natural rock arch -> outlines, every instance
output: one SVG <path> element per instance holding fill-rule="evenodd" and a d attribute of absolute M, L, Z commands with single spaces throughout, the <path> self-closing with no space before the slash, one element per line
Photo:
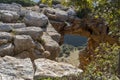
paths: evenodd
<path fill-rule="evenodd" d="M 79 67 L 83 69 L 85 69 L 85 65 L 86 67 L 90 62 L 92 60 L 91 56 L 95 54 L 93 54 L 94 52 L 96 47 L 99 46 L 100 43 L 109 42 L 107 43 L 113 44 L 118 42 L 117 39 L 113 38 L 112 37 L 108 35 L 109 29 L 108 25 L 106 23 L 105 25 L 105 20 L 101 18 L 97 18 L 97 19 L 90 17 L 92 18 L 85 18 L 81 19 L 77 17 L 74 14 L 73 16 L 74 12 L 71 11 L 72 15 L 68 15 L 67 17 L 67 13 L 65 11 L 58 9 L 50 9 L 48 8 L 44 10 L 44 12 L 48 18 L 49 18 L 50 22 L 53 26 L 58 32 L 59 34 L 60 32 L 61 36 L 60 44 L 63 44 L 64 36 L 66 34 L 70 34 L 75 35 L 84 36 L 88 38 L 87 45 L 86 49 L 85 50 L 80 52 L 79 57 L 80 63 Z M 61 19 L 62 18 L 64 19 Z"/>
<path fill-rule="evenodd" d="M 69 34 L 76 35 L 84 36 L 88 38 L 89 38 L 88 43 L 89 46 L 90 44 L 89 49 L 93 49 L 92 48 L 94 49 L 99 43 L 105 42 L 108 42 L 112 44 L 118 41 L 115 39 L 114 39 L 108 35 L 109 29 L 109 27 L 105 24 L 105 20 L 101 18 L 100 20 L 100 18 L 96 19 L 91 17 L 92 18 L 87 18 L 81 19 L 73 15 L 67 15 L 67 13 L 65 11 L 58 9 L 59 10 L 46 8 L 44 11 L 44 12 L 48 18 L 49 18 L 50 22 L 53 26 L 58 32 L 59 33 L 62 35 L 61 42 L 60 41 L 61 45 L 63 42 L 63 38 L 65 34 Z M 65 19 L 60 19 L 63 18 Z"/>
<path fill-rule="evenodd" d="M 62 7 L 62 8 L 58 6 L 51 8 L 47 6 L 43 6 L 41 9 L 41 5 L 39 6 L 23 8 L 23 7 L 16 4 L 0 4 L 0 20 L 4 22 L 0 24 L 1 25 L 0 27 L 1 35 L 5 34 L 4 35 L 6 36 L 2 36 L 2 38 L 9 35 L 10 39 L 11 38 L 13 39 L 11 41 L 7 41 L 7 43 L 12 43 L 13 48 L 10 49 L 15 55 L 17 51 L 17 54 L 27 50 L 35 56 L 36 59 L 39 56 L 36 54 L 41 54 L 45 52 L 43 51 L 48 51 L 51 53 L 50 57 L 48 57 L 46 58 L 54 59 L 59 55 L 60 49 L 59 44 L 57 43 L 61 43 L 62 45 L 63 37 L 66 34 L 80 35 L 88 37 L 88 44 L 86 49 L 91 53 L 92 53 L 96 46 L 98 46 L 99 43 L 104 42 L 108 42 L 113 43 L 117 41 L 108 35 L 108 28 L 106 24 L 105 26 L 105 22 L 103 19 L 87 18 L 81 19 L 77 17 L 75 11 L 71 8 L 66 8 Z M 23 48 L 19 50 L 18 51 L 19 47 L 27 46 L 22 44 L 26 44 L 25 43 L 30 47 Z M 8 54 L 9 47 L 8 45 L 8 49 L 4 54 L 4 49 L 3 51 L 4 55 Z M 26 41 L 27 43 L 28 39 L 31 44 L 32 45 L 27 44 Z M 0 44 L 4 44 L 6 43 L 2 40 L 3 42 Z M 30 35 L 28 36 L 22 36 L 24 35 Z M 16 36 L 18 35 L 23 35 L 21 36 Z M 3 33 L 3 32 L 7 32 L 8 33 Z M 13 34 L 15 35 L 11 35 L 11 33 Z M 20 43 L 19 40 L 20 41 L 22 42 Z M 20 44 L 19 44 L 18 44 L 19 41 Z M 6 37 L 5 40 L 7 39 Z M 44 47 L 43 49 L 41 48 Z M 30 51 L 28 50 L 31 49 Z"/>
<path fill-rule="evenodd" d="M 22 7 L 17 4 L 2 4 L 1 2 L 0 7 L 0 57 L 0 62 L 3 64 L 0 64 L 1 70 L 0 74 L 0 78 L 4 78 L 3 80 L 10 78 L 11 80 L 15 79 L 28 79 L 33 80 L 33 76 L 35 78 L 46 77 L 50 76 L 54 77 L 59 76 L 57 77 L 70 76 L 70 74 L 74 74 L 73 75 L 83 72 L 81 71 L 83 70 L 77 69 L 71 65 L 66 64 L 64 63 L 60 64 L 57 62 L 46 59 L 40 59 L 43 58 L 48 58 L 54 60 L 59 55 L 60 49 L 59 42 L 62 43 L 62 39 L 65 34 L 69 34 L 80 35 L 85 36 L 89 38 L 88 45 L 86 49 L 91 53 L 100 42 L 107 42 L 113 43 L 117 41 L 108 35 L 108 28 L 105 24 L 103 19 L 95 19 L 91 18 L 87 19 L 80 19 L 75 16 L 75 14 L 74 10 L 70 9 L 65 9 L 55 8 L 55 9 L 45 6 L 45 8 L 39 8 L 38 6 L 25 8 Z M 59 72 L 61 73 L 54 71 L 53 67 L 57 70 L 62 70 Z M 33 68 L 32 61 L 34 65 L 36 69 L 33 69 Z M 45 70 L 45 74 L 41 73 L 41 68 L 43 73 Z M 38 66 L 42 64 L 42 66 L 40 67 Z M 13 56 L 14 57 L 9 57 L 9 56 Z M 24 58 L 28 58 L 29 59 L 24 59 Z M 51 65 L 52 64 L 51 68 L 49 65 Z M 48 66 L 45 68 L 43 67 Z M 47 73 L 52 72 L 49 74 Z M 45 63 L 49 62 L 48 63 L 48 64 Z M 23 76 L 20 75 L 23 74 Z M 15 66 L 18 65 L 20 66 Z M 46 70 L 47 67 L 47 72 Z M 9 75 L 12 74 L 14 75 Z"/>

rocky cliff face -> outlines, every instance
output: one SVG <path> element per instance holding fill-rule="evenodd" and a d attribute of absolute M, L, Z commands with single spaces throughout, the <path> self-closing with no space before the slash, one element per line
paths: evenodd
<path fill-rule="evenodd" d="M 37 79 L 43 77 L 60 77 L 73 75 L 78 74 L 82 72 L 82 70 L 78 69 L 73 66 L 69 64 L 58 63 L 54 61 L 50 61 L 55 60 L 58 55 L 59 55 L 60 49 L 59 43 L 62 43 L 64 34 L 69 34 L 82 35 L 87 37 L 90 38 L 88 42 L 88 46 L 87 49 L 89 50 L 93 50 L 95 46 L 96 47 L 98 43 L 106 41 L 110 41 L 108 40 L 111 39 L 107 34 L 107 27 L 102 25 L 104 25 L 104 21 L 99 20 L 95 19 L 85 20 L 87 19 L 80 19 L 76 17 L 76 15 L 75 11 L 71 8 L 65 8 L 58 5 L 52 7 L 54 8 L 50 8 L 44 5 L 43 5 L 32 7 L 23 8 L 21 5 L 17 4 L 13 3 L 15 4 L 0 4 L 0 54 L 1 58 L 0 59 L 0 80 L 30 80 Z M 34 64 L 34 68 L 32 64 L 32 62 Z M 42 59 L 44 58 L 49 58 L 47 59 Z M 114 42 L 114 38 L 112 41 Z M 13 57 L 8 57 L 11 56 Z"/>

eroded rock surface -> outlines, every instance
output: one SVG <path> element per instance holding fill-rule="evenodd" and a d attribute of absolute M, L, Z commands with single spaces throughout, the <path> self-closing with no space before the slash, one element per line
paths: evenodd
<path fill-rule="evenodd" d="M 16 35 L 14 41 L 15 49 L 14 50 L 16 54 L 19 53 L 23 52 L 24 51 L 29 51 L 36 46 L 35 45 L 35 44 L 32 38 L 28 35 Z"/>
<path fill-rule="evenodd" d="M 48 23 L 48 19 L 45 15 L 41 13 L 34 12 L 30 11 L 32 12 L 28 12 L 25 17 L 24 20 L 25 23 L 30 26 L 38 26 L 42 27 L 46 25 Z"/>
<path fill-rule="evenodd" d="M 59 63 L 48 59 L 40 58 L 42 59 L 37 59 L 34 61 L 35 63 L 36 68 L 35 77 L 34 77 L 36 80 L 40 78 L 51 77 L 63 77 L 68 76 L 68 77 L 72 75 L 74 76 L 80 74 L 82 72 L 84 72 L 80 69 L 76 68 L 70 64 L 64 63 Z"/>
<path fill-rule="evenodd" d="M 19 16 L 20 15 L 16 13 L 18 12 L 16 12 L 5 10 L 0 10 L 0 19 L 4 22 L 16 22 L 18 20 Z"/>
<path fill-rule="evenodd" d="M 51 54 L 50 59 L 55 60 L 55 59 L 58 55 L 60 51 L 60 49 L 59 44 L 50 37 L 51 36 L 46 33 L 44 33 L 42 37 L 41 37 L 44 43 L 43 45 L 45 49 L 46 50 L 50 52 Z"/>
<path fill-rule="evenodd" d="M 6 57 L 0 58 L 0 80 L 33 80 L 34 72 L 33 66 L 31 60 L 29 58 L 23 59 L 17 59 L 13 57 L 8 56 L 4 56 Z"/>
<path fill-rule="evenodd" d="M 27 26 L 23 23 L 0 23 L 0 31 L 3 32 L 10 32 L 14 29 L 23 28 Z"/>
<path fill-rule="evenodd" d="M 22 6 L 19 4 L 14 3 L 12 4 L 8 4 L 0 3 L 0 10 L 6 10 L 18 12 L 20 11 Z"/>
<path fill-rule="evenodd" d="M 16 29 L 14 30 L 15 32 L 15 34 L 22 35 L 30 35 L 34 40 L 38 39 L 38 41 L 43 34 L 43 30 L 39 27 L 30 26 L 32 27 L 28 27 Z"/>

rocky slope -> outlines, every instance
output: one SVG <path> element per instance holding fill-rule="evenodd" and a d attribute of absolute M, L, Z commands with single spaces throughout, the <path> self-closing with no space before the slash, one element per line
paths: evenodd
<path fill-rule="evenodd" d="M 61 34 L 58 33 L 54 28 L 51 23 L 50 23 L 48 18 L 44 13 L 40 12 L 40 8 L 36 8 L 39 10 L 34 11 L 30 8 L 23 8 L 21 5 L 13 3 L 14 4 L 4 4 L 0 3 L 0 48 L 0 80 L 35 80 L 47 77 L 61 77 L 73 75 L 76 76 L 76 75 L 81 73 L 83 71 L 80 69 L 76 68 L 70 64 L 63 63 L 59 63 L 51 60 L 55 60 L 57 56 L 58 56 L 60 51 L 60 47 L 58 43 L 60 42 Z"/>
<path fill-rule="evenodd" d="M 80 69 L 78 69 L 71 65 L 70 64 L 60 63 L 51 60 L 55 60 L 58 55 L 59 55 L 60 49 L 59 43 L 63 44 L 62 43 L 64 34 L 70 34 L 81 35 L 85 36 L 89 38 L 87 49 L 92 52 L 97 45 L 97 44 L 101 42 L 108 41 L 114 42 L 116 40 L 111 38 L 110 38 L 107 33 L 108 27 L 105 25 L 104 20 L 100 19 L 79 19 L 76 15 L 74 9 L 70 8 L 66 8 L 60 5 L 61 4 L 55 5 L 51 8 L 46 5 L 42 4 L 38 5 L 40 6 L 30 7 L 23 7 L 20 5 L 15 3 L 11 4 L 4 4 L 0 3 L 0 55 L 0 80 L 31 80 L 36 79 L 34 80 L 44 77 L 60 77 L 74 75 L 79 74 L 83 71 Z M 113 39 L 111 40 L 108 39 Z"/>

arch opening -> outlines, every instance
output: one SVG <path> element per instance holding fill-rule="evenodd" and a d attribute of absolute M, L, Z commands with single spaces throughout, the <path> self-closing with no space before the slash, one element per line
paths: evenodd
<path fill-rule="evenodd" d="M 85 49 L 87 45 L 88 38 L 83 36 L 76 35 L 70 34 L 66 34 L 64 35 L 63 44 L 61 45 L 61 49 L 60 54 L 58 58 L 58 61 L 62 62 L 66 62 L 78 67 L 79 65 L 79 51 Z"/>

